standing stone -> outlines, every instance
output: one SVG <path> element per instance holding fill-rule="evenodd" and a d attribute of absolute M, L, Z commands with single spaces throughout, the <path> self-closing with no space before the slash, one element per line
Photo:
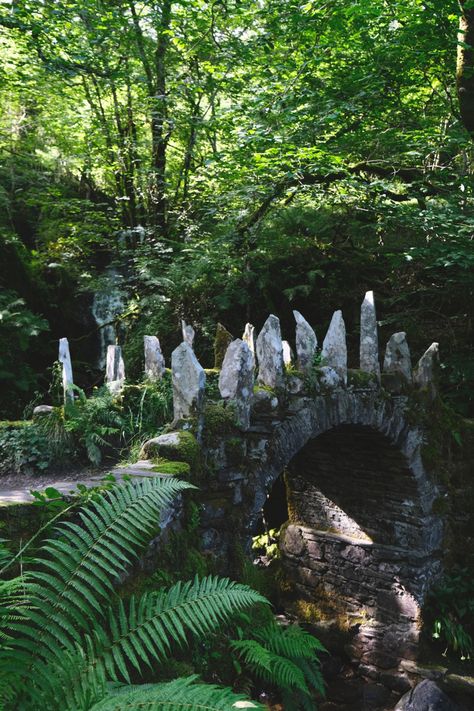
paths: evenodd
<path fill-rule="evenodd" d="M 250 427 L 250 409 L 253 391 L 254 379 L 254 358 L 247 344 L 242 339 L 236 339 L 229 346 L 226 352 L 219 379 L 219 388 L 222 398 L 233 402 L 236 410 L 237 423 L 244 431 Z"/>
<path fill-rule="evenodd" d="M 412 373 L 411 358 L 405 332 L 397 332 L 391 336 L 387 344 L 386 348 L 383 368 L 385 373 L 403 377 L 401 378 L 411 384 L 412 381 Z"/>
<path fill-rule="evenodd" d="M 378 349 L 378 335 L 374 295 L 373 291 L 367 291 L 361 306 L 360 335 L 360 369 L 365 372 L 374 375 L 380 383 L 380 377 L 381 379 Z"/>
<path fill-rule="evenodd" d="M 214 344 L 214 368 L 219 369 L 221 368 L 224 360 L 227 349 L 233 339 L 232 335 L 221 323 L 217 323 Z"/>
<path fill-rule="evenodd" d="M 201 415 L 203 410 L 206 376 L 204 370 L 198 361 L 189 343 L 183 342 L 174 350 L 171 357 L 172 373 L 174 417 L 175 421 L 181 419 Z"/>
<path fill-rule="evenodd" d="M 282 345 L 283 359 L 285 367 L 287 368 L 291 366 L 293 361 L 293 352 L 289 343 L 285 340 L 283 340 Z"/>
<path fill-rule="evenodd" d="M 184 320 L 181 321 L 182 327 L 182 331 L 183 341 L 193 347 L 194 337 L 195 339 L 195 332 L 192 326 L 187 324 Z"/>
<path fill-rule="evenodd" d="M 256 342 L 256 351 L 259 364 L 258 383 L 273 388 L 281 386 L 283 382 L 284 365 L 283 360 L 283 349 L 281 336 L 280 323 L 279 319 L 273 315 L 269 315 L 260 332 Z"/>
<path fill-rule="evenodd" d="M 251 323 L 247 323 L 245 327 L 242 339 L 245 343 L 246 342 L 251 352 L 254 359 L 254 368 L 256 364 L 256 346 L 255 327 Z"/>
<path fill-rule="evenodd" d="M 345 384 L 347 383 L 347 356 L 346 333 L 345 324 L 342 315 L 342 311 L 339 310 L 334 312 L 325 338 L 323 342 L 322 351 L 321 353 L 323 365 L 332 367 L 339 375 Z"/>
<path fill-rule="evenodd" d="M 108 389 L 115 394 L 122 390 L 125 380 L 125 369 L 121 347 L 116 345 L 109 345 L 107 349 L 106 370 L 106 374 L 105 378 Z"/>
<path fill-rule="evenodd" d="M 145 375 L 147 379 L 153 382 L 162 378 L 165 368 L 165 360 L 161 350 L 159 339 L 155 336 L 150 336 L 144 335 Z"/>
<path fill-rule="evenodd" d="M 58 358 L 62 365 L 62 377 L 64 400 L 65 403 L 74 401 L 74 396 L 72 388 L 73 384 L 73 377 L 72 364 L 70 355 L 68 339 L 62 337 L 59 341 L 59 353 Z"/>
<path fill-rule="evenodd" d="M 296 348 L 298 369 L 306 374 L 312 367 L 317 347 L 317 338 L 313 329 L 300 312 L 294 309 L 293 313 L 296 323 Z"/>
<path fill-rule="evenodd" d="M 434 342 L 425 352 L 418 362 L 413 374 L 413 379 L 415 383 L 419 388 L 427 390 L 433 395 L 436 393 L 435 372 L 439 357 L 439 344 Z"/>

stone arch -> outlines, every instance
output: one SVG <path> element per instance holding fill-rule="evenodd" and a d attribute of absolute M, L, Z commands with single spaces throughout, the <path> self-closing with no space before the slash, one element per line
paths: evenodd
<path fill-rule="evenodd" d="M 282 535 L 281 546 L 284 567 L 293 583 L 293 600 L 297 612 L 299 603 L 312 606 L 355 632 L 350 647 L 353 660 L 375 669 L 374 673 L 392 674 L 397 692 L 401 684 L 399 668 L 402 659 L 416 657 L 420 610 L 429 588 L 441 573 L 442 522 L 432 511 L 433 503 L 439 495 L 438 488 L 422 461 L 423 430 L 407 418 L 409 400 L 405 395 L 388 397 L 379 390 L 349 390 L 342 390 L 298 401 L 296 409 L 275 425 L 253 476 L 253 497 L 250 525 L 255 521 L 274 483 L 284 469 L 288 468 L 287 483 L 290 517 Z M 350 467 L 354 468 L 361 484 L 345 492 L 350 483 Z M 368 503 L 365 492 L 372 479 L 377 490 Z M 388 468 L 391 474 L 385 492 L 379 481 Z M 347 459 L 352 452 L 353 461 L 348 465 Z M 378 520 L 371 524 L 370 515 Z"/>

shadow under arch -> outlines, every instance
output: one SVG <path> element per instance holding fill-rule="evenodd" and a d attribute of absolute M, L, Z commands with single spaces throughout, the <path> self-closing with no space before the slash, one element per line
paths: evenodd
<path fill-rule="evenodd" d="M 359 629 L 352 642 L 351 654 L 354 660 L 383 670 L 397 670 L 402 658 L 416 658 L 420 608 L 430 587 L 440 574 L 441 520 L 432 513 L 432 505 L 439 491 L 424 467 L 421 458 L 422 432 L 405 420 L 406 400 L 402 398 L 383 399 L 374 394 L 344 393 L 336 395 L 318 396 L 280 424 L 268 444 L 266 456 L 259 469 L 254 508 L 255 521 L 278 476 L 286 469 L 289 522 L 284 526 L 280 545 L 287 578 L 291 580 L 295 596 L 323 611 L 327 618 L 337 619 L 341 625 Z"/>

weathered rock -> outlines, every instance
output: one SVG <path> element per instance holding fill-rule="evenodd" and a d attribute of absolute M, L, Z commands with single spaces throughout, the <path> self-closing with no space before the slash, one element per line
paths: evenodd
<path fill-rule="evenodd" d="M 182 325 L 182 331 L 183 341 L 192 347 L 193 347 L 194 340 L 195 336 L 195 332 L 192 326 L 187 324 L 183 319 L 181 323 Z"/>
<path fill-rule="evenodd" d="M 431 395 L 435 395 L 436 391 L 436 369 L 439 359 L 439 343 L 433 342 L 420 359 L 414 371 L 413 376 L 414 383 L 420 388 L 430 392 Z"/>
<path fill-rule="evenodd" d="M 395 711 L 460 711 L 460 707 L 456 704 L 431 680 L 424 680 L 413 689 L 407 692 L 399 701 L 395 707 Z"/>
<path fill-rule="evenodd" d="M 106 373 L 105 379 L 107 386 L 112 393 L 118 393 L 123 387 L 125 380 L 125 369 L 121 347 L 116 345 L 109 345 L 107 348 Z"/>
<path fill-rule="evenodd" d="M 256 364 L 256 346 L 255 327 L 251 323 L 247 323 L 245 327 L 242 339 L 245 343 L 246 342 L 251 352 L 254 359 L 254 368 Z"/>
<path fill-rule="evenodd" d="M 217 323 L 214 344 L 214 368 L 219 369 L 222 367 L 228 346 L 229 346 L 233 339 L 232 335 L 221 323 Z"/>
<path fill-rule="evenodd" d="M 347 383 L 347 356 L 346 333 L 345 324 L 342 316 L 342 312 L 339 310 L 334 312 L 325 339 L 324 339 L 321 353 L 324 365 L 333 368 L 341 377 L 344 383 Z"/>
<path fill-rule="evenodd" d="M 324 391 L 335 389 L 342 386 L 344 383 L 344 379 L 342 373 L 334 368 L 329 366 L 323 366 L 318 369 L 318 382 L 321 390 Z"/>
<path fill-rule="evenodd" d="M 380 369 L 378 347 L 378 335 L 376 314 L 373 291 L 368 291 L 365 296 L 361 306 L 360 337 L 360 370 L 375 375 L 378 381 L 380 381 Z"/>
<path fill-rule="evenodd" d="M 68 341 L 67 337 L 59 339 L 59 353 L 58 358 L 62 365 L 62 380 L 63 384 L 64 402 L 69 401 L 73 402 L 74 396 L 72 388 L 73 384 L 73 373 Z"/>
<path fill-rule="evenodd" d="M 171 360 L 172 366 L 173 401 L 175 420 L 188 417 L 199 416 L 202 412 L 204 401 L 204 397 L 206 377 L 204 370 L 198 361 L 189 343 L 183 342 L 173 351 Z"/>
<path fill-rule="evenodd" d="M 159 339 L 155 336 L 150 336 L 144 335 L 144 342 L 145 368 L 145 376 L 151 381 L 156 381 L 162 378 L 165 368 L 165 360 L 161 350 Z"/>
<path fill-rule="evenodd" d="M 411 357 L 407 341 L 405 332 L 399 332 L 392 335 L 387 343 L 383 365 L 384 373 L 388 373 L 398 375 L 408 383 L 412 383 L 412 374 Z"/>
<path fill-rule="evenodd" d="M 288 341 L 284 340 L 283 342 L 282 340 L 282 346 L 283 360 L 285 367 L 290 367 L 293 361 L 293 352 L 291 347 Z"/>
<path fill-rule="evenodd" d="M 254 360 L 248 345 L 240 339 L 235 339 L 227 349 L 219 378 L 219 388 L 222 398 L 232 401 L 235 407 L 237 424 L 246 431 L 250 425 L 250 411 L 254 380 Z"/>
<path fill-rule="evenodd" d="M 256 345 L 256 349 L 259 366 L 258 379 L 259 384 L 265 385 L 272 388 L 279 387 L 283 384 L 283 374 L 284 370 L 282 341 L 281 337 L 280 322 L 276 316 L 270 315 L 267 319 L 262 328 L 257 339 Z"/>
<path fill-rule="evenodd" d="M 296 323 L 296 343 L 297 363 L 298 369 L 305 373 L 309 371 L 312 367 L 317 347 L 317 338 L 313 329 L 300 312 L 294 309 L 293 313 Z"/>
<path fill-rule="evenodd" d="M 200 455 L 200 447 L 192 432 L 180 430 L 163 434 L 146 441 L 143 446 L 139 455 L 140 459 L 147 460 L 158 457 L 166 459 L 166 460 L 187 462 L 189 465 L 194 466 Z"/>

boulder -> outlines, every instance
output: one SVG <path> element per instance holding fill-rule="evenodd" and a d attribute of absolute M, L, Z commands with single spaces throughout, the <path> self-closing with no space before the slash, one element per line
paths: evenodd
<path fill-rule="evenodd" d="M 361 306 L 360 335 L 360 370 L 375 375 L 380 383 L 380 369 L 378 347 L 378 333 L 374 297 L 373 291 L 368 291 L 365 296 Z"/>
<path fill-rule="evenodd" d="M 172 369 L 174 420 L 201 415 L 203 409 L 206 377 L 205 372 L 196 357 L 190 345 L 186 342 L 182 342 L 173 352 L 171 357 Z"/>
<path fill-rule="evenodd" d="M 165 370 L 165 360 L 161 350 L 159 339 L 155 336 L 144 335 L 145 377 L 152 382 L 161 379 Z"/>
<path fill-rule="evenodd" d="M 242 429 L 247 430 L 250 425 L 250 410 L 253 393 L 254 377 L 254 360 L 247 343 L 240 339 L 235 339 L 227 349 L 219 378 L 219 389 L 222 397 L 234 404 L 236 413 L 236 422 Z"/>
<path fill-rule="evenodd" d="M 451 700 L 433 681 L 426 679 L 421 682 L 413 689 L 409 691 L 400 699 L 395 707 L 394 711 L 460 711 L 460 707 Z"/>
<path fill-rule="evenodd" d="M 267 319 L 262 328 L 257 339 L 256 345 L 256 349 L 259 366 L 258 377 L 258 383 L 273 388 L 282 386 L 283 382 L 284 365 L 283 360 L 283 349 L 281 336 L 280 323 L 279 319 L 275 315 L 270 315 Z"/>
<path fill-rule="evenodd" d="M 345 324 L 342 316 L 342 312 L 339 310 L 333 314 L 325 339 L 324 339 L 321 353 L 324 366 L 328 366 L 335 370 L 340 376 L 345 384 L 347 383 L 347 356 L 346 333 Z"/>
<path fill-rule="evenodd" d="M 51 415 L 54 410 L 54 407 L 50 405 L 39 405 L 34 408 L 32 415 L 33 419 Z"/>
<path fill-rule="evenodd" d="M 293 313 L 296 323 L 296 344 L 297 366 L 300 371 L 307 373 L 312 367 L 317 347 L 317 338 L 313 329 L 300 312 L 294 310 Z"/>

